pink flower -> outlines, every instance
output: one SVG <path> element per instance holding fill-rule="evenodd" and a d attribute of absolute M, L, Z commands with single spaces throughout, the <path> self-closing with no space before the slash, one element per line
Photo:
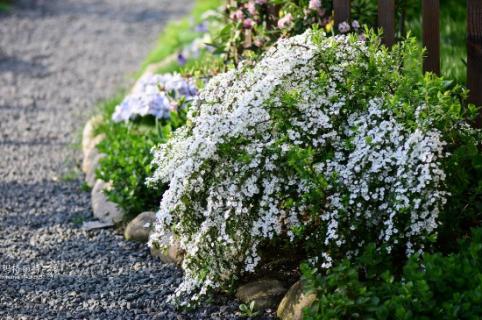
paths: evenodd
<path fill-rule="evenodd" d="M 351 28 L 350 29 L 350 25 L 346 22 L 343 22 L 338 25 L 338 29 L 341 33 L 345 33 L 349 32 Z"/>
<path fill-rule="evenodd" d="M 309 9 L 316 10 L 317 10 L 321 7 L 321 3 L 320 0 L 310 0 L 309 5 Z"/>
<path fill-rule="evenodd" d="M 246 5 L 246 7 L 248 11 L 251 15 L 255 15 L 256 13 L 256 6 L 254 2 L 253 1 L 249 1 Z"/>
<path fill-rule="evenodd" d="M 245 19 L 243 23 L 243 27 L 246 29 L 251 29 L 253 27 L 254 23 L 252 19 L 248 18 L 246 19 Z"/>
<path fill-rule="evenodd" d="M 242 11 L 238 9 L 239 10 L 237 10 L 233 13 L 231 13 L 230 18 L 235 21 L 241 21 L 244 17 L 244 15 Z"/>
<path fill-rule="evenodd" d="M 266 4 L 267 2 L 267 0 L 255 0 L 256 5 L 257 4 L 261 4 L 259 5 L 263 4 Z"/>
<path fill-rule="evenodd" d="M 293 18 L 291 14 L 289 13 L 283 17 L 279 20 L 277 24 L 280 29 L 288 27 L 291 23 Z"/>

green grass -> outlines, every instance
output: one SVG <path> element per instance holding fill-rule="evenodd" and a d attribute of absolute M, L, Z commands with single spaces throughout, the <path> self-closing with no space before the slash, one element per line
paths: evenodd
<path fill-rule="evenodd" d="M 201 21 L 202 14 L 207 11 L 219 7 L 225 1 L 217 0 L 196 0 L 193 8 L 189 16 L 182 19 L 183 20 L 168 23 L 164 29 L 162 34 L 159 39 L 156 47 L 148 56 L 141 68 L 141 72 L 150 64 L 159 62 L 188 44 L 198 37 L 199 33 L 194 31 L 194 26 Z"/>
<path fill-rule="evenodd" d="M 179 64 L 177 60 L 172 61 L 172 62 L 161 67 L 156 69 L 155 72 L 157 74 L 171 73 L 180 72 L 180 71 L 182 68 Z"/>
<path fill-rule="evenodd" d="M 77 214 L 71 217 L 71 223 L 75 225 L 76 227 L 80 227 L 86 220 L 86 218 L 84 216 Z"/>
<path fill-rule="evenodd" d="M 63 173 L 61 177 L 62 181 L 69 182 L 77 180 L 81 175 L 80 171 L 77 168 L 73 167 L 74 168 L 70 168 L 65 172 Z"/>
<path fill-rule="evenodd" d="M 443 76 L 448 79 L 452 79 L 464 85 L 466 81 L 466 59 L 467 55 L 466 46 L 466 5 L 465 1 L 446 0 L 441 0 L 441 20 L 440 24 L 441 32 L 441 71 Z M 418 14 L 411 17 L 407 22 L 407 28 L 421 41 L 422 30 L 421 25 L 421 9 L 419 6 L 416 11 Z"/>
<path fill-rule="evenodd" d="M 186 76 L 202 77 L 213 72 L 217 73 L 225 69 L 226 66 L 223 59 L 216 55 L 206 51 L 202 51 L 198 57 L 194 58 L 194 57 L 187 60 L 185 65 L 181 66 L 176 60 L 159 68 L 154 71 L 158 74 L 170 73 L 177 72 Z"/>

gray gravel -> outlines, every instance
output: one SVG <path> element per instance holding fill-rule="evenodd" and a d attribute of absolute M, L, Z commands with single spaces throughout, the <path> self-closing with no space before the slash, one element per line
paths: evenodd
<path fill-rule="evenodd" d="M 175 310 L 164 301 L 180 281 L 180 272 L 170 266 L 162 264 L 150 256 L 145 246 L 127 242 L 112 230 L 83 231 L 78 227 L 82 221 L 91 218 L 89 194 L 82 191 L 80 178 L 66 179 L 81 153 L 70 146 L 97 102 L 114 94 L 119 89 L 131 85 L 132 74 L 149 51 L 167 19 L 172 19 L 186 13 L 192 4 L 190 0 L 31 0 L 16 2 L 15 8 L 8 14 L 0 14 L 0 319 L 21 318 L 156 319 L 233 319 L 238 308 L 235 302 L 220 296 L 214 304 L 187 313 Z"/>

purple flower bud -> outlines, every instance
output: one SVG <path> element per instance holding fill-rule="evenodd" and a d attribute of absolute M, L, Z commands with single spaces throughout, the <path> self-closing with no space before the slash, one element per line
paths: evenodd
<path fill-rule="evenodd" d="M 182 54 L 178 54 L 177 58 L 179 65 L 184 66 L 187 62 L 187 60 L 185 56 L 181 53 Z"/>

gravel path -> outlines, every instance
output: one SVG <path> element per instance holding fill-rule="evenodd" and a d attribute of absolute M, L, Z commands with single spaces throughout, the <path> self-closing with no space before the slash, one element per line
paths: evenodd
<path fill-rule="evenodd" d="M 177 312 L 164 301 L 181 279 L 178 271 L 151 258 L 145 246 L 127 242 L 112 230 L 82 231 L 78 226 L 80 221 L 91 218 L 89 194 L 81 191 L 81 180 L 65 178 L 80 152 L 70 147 L 96 102 L 113 95 L 117 89 L 130 85 L 129 75 L 135 72 L 153 44 L 165 21 L 186 13 L 192 2 L 188 0 L 54 0 L 19 1 L 11 14 L 0 14 L 0 319 L 23 318 L 153 319 L 235 319 L 236 303 L 220 299 L 216 304 L 199 309 L 188 314 Z"/>

